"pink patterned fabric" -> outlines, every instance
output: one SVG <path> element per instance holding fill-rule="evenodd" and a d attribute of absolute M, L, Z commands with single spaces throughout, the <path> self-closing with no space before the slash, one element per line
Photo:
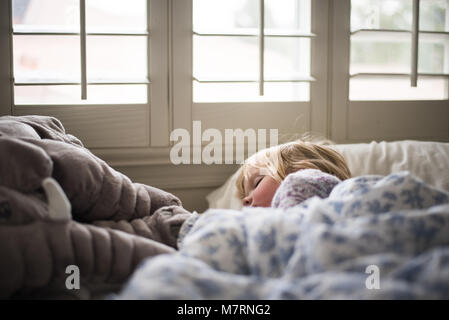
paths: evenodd
<path fill-rule="evenodd" d="M 272 201 L 271 206 L 277 208 L 289 208 L 298 205 L 309 198 L 316 196 L 323 198 L 327 198 L 332 190 L 341 180 L 335 176 L 315 169 L 304 169 L 290 174 L 286 177 L 277 190 Z"/>

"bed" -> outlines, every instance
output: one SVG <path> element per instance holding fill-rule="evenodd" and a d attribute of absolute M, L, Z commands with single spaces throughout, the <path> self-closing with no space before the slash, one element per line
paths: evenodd
<path fill-rule="evenodd" d="M 207 196 L 211 209 L 202 214 L 191 217 L 183 224 L 178 241 L 179 251 L 173 254 L 157 256 L 147 260 L 138 268 L 122 291 L 110 298 L 118 299 L 449 299 L 449 143 L 413 141 L 391 142 L 372 142 L 368 144 L 350 144 L 333 146 L 345 156 L 354 177 L 337 185 L 326 200 L 314 197 L 294 207 L 284 210 L 269 208 L 242 208 L 235 194 L 235 181 L 237 172 L 222 186 Z"/>
<path fill-rule="evenodd" d="M 175 196 L 157 188 L 132 182 L 129 178 L 113 169 L 83 146 L 82 141 L 66 133 L 60 120 L 50 117 L 27 116 L 0 118 L 0 266 L 0 298 L 107 299 L 374 299 L 449 298 L 449 143 L 406 141 L 334 145 L 345 157 L 354 177 L 339 183 L 325 199 L 314 197 L 287 209 L 265 208 L 242 208 L 235 194 L 235 179 L 238 171 L 207 197 L 211 208 L 202 214 L 187 212 Z M 78 281 L 71 281 L 74 267 L 79 269 Z"/>

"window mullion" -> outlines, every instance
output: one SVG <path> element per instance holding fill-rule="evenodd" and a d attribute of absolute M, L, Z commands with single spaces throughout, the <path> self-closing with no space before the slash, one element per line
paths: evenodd
<path fill-rule="evenodd" d="M 443 71 L 445 74 L 449 74 L 449 45 L 445 40 L 444 45 L 444 60 Z M 444 31 L 447 32 L 449 31 L 449 0 L 446 0 L 445 5 L 445 26 Z"/>
<path fill-rule="evenodd" d="M 87 97 L 87 83 L 86 60 L 86 19 L 85 0 L 80 0 L 80 46 L 81 68 L 81 99 L 86 101 Z"/>
<path fill-rule="evenodd" d="M 418 64 L 419 32 L 419 12 L 420 0 L 413 0 L 413 8 L 412 31 L 412 57 L 411 62 L 412 60 L 411 71 L 411 87 L 417 87 L 418 68 Z"/>
<path fill-rule="evenodd" d="M 264 13 L 265 9 L 264 0 L 259 0 L 260 2 L 260 12 L 259 33 L 259 95 L 262 96 L 264 95 L 264 32 L 265 18 Z"/>

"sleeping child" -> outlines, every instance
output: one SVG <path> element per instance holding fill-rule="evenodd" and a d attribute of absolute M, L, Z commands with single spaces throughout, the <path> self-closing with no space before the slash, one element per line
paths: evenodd
<path fill-rule="evenodd" d="M 326 198 L 338 183 L 352 176 L 343 156 L 334 150 L 324 145 L 298 140 L 262 150 L 247 159 L 242 166 L 240 174 L 236 182 L 239 196 L 244 206 L 263 207 L 288 208 L 297 205 L 307 199 L 315 196 Z"/>
<path fill-rule="evenodd" d="M 248 158 L 243 164 L 236 182 L 239 196 L 244 206 L 253 207 L 272 207 L 284 209 L 295 206 L 309 198 L 316 196 L 323 198 L 327 198 L 334 187 L 340 182 L 351 177 L 350 171 L 343 157 L 339 153 L 324 145 L 298 140 L 262 150 Z M 192 228 L 201 215 L 195 212 L 182 226 L 178 239 L 178 247 L 181 247 L 183 239 Z"/>

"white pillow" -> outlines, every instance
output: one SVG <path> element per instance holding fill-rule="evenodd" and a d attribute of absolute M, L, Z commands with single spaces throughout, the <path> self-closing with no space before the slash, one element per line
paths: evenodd
<path fill-rule="evenodd" d="M 330 146 L 342 154 L 346 160 L 353 176 L 357 176 L 370 174 L 387 175 L 394 172 L 407 170 L 429 184 L 445 190 L 449 192 L 449 143 L 404 140 L 404 141 L 387 142 L 386 141 L 356 144 L 343 144 Z M 241 201 L 236 195 L 237 189 L 235 185 L 240 168 L 220 187 L 206 196 L 210 208 L 217 208 L 240 209 L 242 206 Z"/>

